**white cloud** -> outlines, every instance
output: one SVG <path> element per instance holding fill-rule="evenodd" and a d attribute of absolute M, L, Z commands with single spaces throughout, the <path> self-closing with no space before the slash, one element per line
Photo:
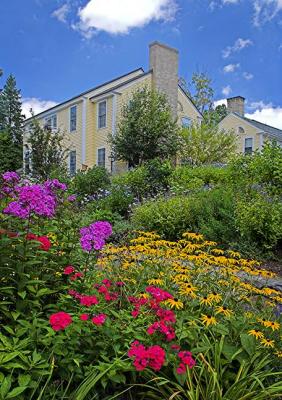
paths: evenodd
<path fill-rule="evenodd" d="M 282 10 L 282 0 L 253 0 L 254 11 L 253 22 L 255 26 L 260 26 L 267 22 L 271 21 L 271 20 L 279 14 Z"/>
<path fill-rule="evenodd" d="M 265 108 L 256 109 L 253 113 L 247 113 L 245 116 L 248 118 L 253 119 L 277 128 L 282 129 L 282 107 L 272 107 L 266 104 Z"/>
<path fill-rule="evenodd" d="M 50 108 L 56 105 L 57 103 L 53 101 L 49 100 L 42 100 L 37 98 L 31 97 L 33 98 L 23 98 L 22 101 L 22 112 L 26 117 L 27 118 L 31 117 L 31 113 L 30 110 L 32 109 L 35 115 Z"/>
<path fill-rule="evenodd" d="M 175 15 L 177 8 L 175 0 L 118 0 L 89 0 L 85 7 L 79 9 L 78 14 L 80 21 L 76 26 L 85 36 L 89 37 L 98 31 L 105 31 L 112 34 L 127 34 L 132 28 L 141 27 L 152 21 L 170 21 Z"/>
<path fill-rule="evenodd" d="M 227 108 L 227 99 L 220 99 L 216 101 L 214 101 L 213 106 L 215 108 L 220 105 L 225 105 Z"/>
<path fill-rule="evenodd" d="M 68 4 L 65 4 L 63 5 L 52 13 L 52 16 L 56 18 L 61 22 L 65 23 L 67 22 L 66 18 L 68 13 L 69 13 L 70 9 Z"/>
<path fill-rule="evenodd" d="M 254 75 L 252 73 L 244 72 L 243 71 L 243 77 L 247 80 L 249 80 L 253 79 Z"/>
<path fill-rule="evenodd" d="M 233 72 L 240 67 L 240 64 L 238 63 L 236 64 L 229 64 L 225 66 L 224 65 L 223 71 L 226 73 L 231 73 Z"/>
<path fill-rule="evenodd" d="M 233 46 L 229 46 L 225 49 L 222 52 L 223 59 L 224 58 L 228 58 L 232 53 L 239 52 L 245 48 L 249 46 L 253 45 L 253 43 L 250 39 L 246 39 L 238 38 L 235 42 Z"/>
<path fill-rule="evenodd" d="M 235 4 L 239 3 L 240 0 L 222 0 L 223 4 Z"/>
<path fill-rule="evenodd" d="M 231 85 L 228 85 L 224 87 L 223 86 L 222 93 L 224 96 L 229 96 L 232 91 L 232 90 L 230 86 Z"/>

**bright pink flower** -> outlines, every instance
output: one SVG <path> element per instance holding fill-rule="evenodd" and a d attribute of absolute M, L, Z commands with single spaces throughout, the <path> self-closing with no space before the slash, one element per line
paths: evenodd
<path fill-rule="evenodd" d="M 171 347 L 172 350 L 179 351 L 180 350 L 180 346 L 176 344 L 172 344 Z"/>
<path fill-rule="evenodd" d="M 196 363 L 192 356 L 192 353 L 188 351 L 182 351 L 178 353 L 178 356 L 183 364 L 187 365 L 189 368 L 193 368 Z"/>
<path fill-rule="evenodd" d="M 108 288 L 112 285 L 112 283 L 109 279 L 105 279 L 101 282 Z"/>
<path fill-rule="evenodd" d="M 51 247 L 51 243 L 48 237 L 46 236 L 40 236 L 35 239 L 41 243 L 40 249 L 45 250 L 43 251 L 48 251 L 50 248 Z"/>
<path fill-rule="evenodd" d="M 80 320 L 85 321 L 89 319 L 89 315 L 87 314 L 81 314 L 80 316 Z"/>
<path fill-rule="evenodd" d="M 72 323 L 72 319 L 70 315 L 68 313 L 62 312 L 57 312 L 59 313 L 52 314 L 49 319 L 51 325 L 53 330 L 57 331 L 65 329 L 66 327 Z"/>
<path fill-rule="evenodd" d="M 72 276 L 69 278 L 73 281 L 74 281 L 78 278 L 79 278 L 83 277 L 83 273 L 79 272 L 76 273 Z"/>
<path fill-rule="evenodd" d="M 125 283 L 121 281 L 117 281 L 119 282 L 116 282 L 116 286 L 117 286 L 121 287 L 125 285 Z"/>
<path fill-rule="evenodd" d="M 96 325 L 103 325 L 107 317 L 105 314 L 99 314 L 92 318 L 92 322 Z"/>
<path fill-rule="evenodd" d="M 138 341 L 134 341 L 131 346 L 128 352 L 129 357 L 134 359 L 133 365 L 134 365 L 137 371 L 143 371 L 147 366 L 157 371 L 161 369 L 165 361 L 165 351 L 159 346 L 150 346 L 147 350 L 144 345 L 140 344 Z"/>
<path fill-rule="evenodd" d="M 177 369 L 176 370 L 177 374 L 182 374 L 186 373 L 186 367 L 184 363 L 180 363 Z"/>
<path fill-rule="evenodd" d="M 86 307 L 90 307 L 90 306 L 98 304 L 98 300 L 96 296 L 92 295 L 93 296 L 81 295 L 80 298 L 80 304 L 86 306 Z"/>
<path fill-rule="evenodd" d="M 166 300 L 168 299 L 172 299 L 173 297 L 171 294 L 165 291 L 160 288 L 152 286 L 148 286 L 146 289 L 147 292 L 151 294 L 151 295 L 157 302 L 161 302 Z"/>
<path fill-rule="evenodd" d="M 70 265 L 66 267 L 65 266 L 64 273 L 65 275 L 69 275 L 73 273 L 75 270 L 76 269 L 72 266 Z"/>

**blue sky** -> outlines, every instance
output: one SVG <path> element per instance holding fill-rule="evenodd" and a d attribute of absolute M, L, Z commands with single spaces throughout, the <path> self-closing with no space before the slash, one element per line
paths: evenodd
<path fill-rule="evenodd" d="M 215 100 L 221 100 L 227 97 L 239 95 L 246 97 L 248 114 L 261 121 L 282 128 L 282 0 L 24 0 L 1 0 L 0 13 L 0 37 L 1 43 L 0 66 L 4 71 L 4 76 L 0 80 L 0 88 L 8 74 L 14 74 L 23 97 L 24 111 L 32 107 L 37 112 L 69 98 L 81 92 L 138 67 L 148 68 L 148 46 L 151 41 L 157 40 L 177 48 L 180 53 L 180 75 L 189 81 L 193 72 L 205 71 L 212 78 L 215 91 Z"/>

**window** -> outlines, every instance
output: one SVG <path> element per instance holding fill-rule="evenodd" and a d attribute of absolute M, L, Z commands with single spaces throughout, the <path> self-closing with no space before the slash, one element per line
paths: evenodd
<path fill-rule="evenodd" d="M 183 128 L 187 128 L 190 127 L 192 122 L 190 118 L 186 117 L 183 117 L 181 120 L 182 126 Z"/>
<path fill-rule="evenodd" d="M 29 148 L 28 145 L 24 145 L 24 171 L 27 175 L 31 173 L 31 153 Z"/>
<path fill-rule="evenodd" d="M 77 122 L 77 106 L 75 105 L 70 108 L 70 130 L 71 132 L 76 130 Z"/>
<path fill-rule="evenodd" d="M 76 151 L 71 151 L 69 155 L 69 167 L 70 175 L 72 176 L 76 174 Z"/>
<path fill-rule="evenodd" d="M 102 149 L 98 149 L 98 163 L 97 161 L 98 166 L 103 167 L 105 167 L 105 148 L 100 148 Z"/>
<path fill-rule="evenodd" d="M 98 128 L 105 128 L 106 126 L 106 101 L 101 101 L 103 102 L 98 103 Z"/>
<path fill-rule="evenodd" d="M 245 132 L 244 128 L 240 126 L 238 128 L 238 133 L 240 133 L 244 134 Z"/>
<path fill-rule="evenodd" d="M 253 138 L 246 138 L 245 140 L 245 144 L 244 153 L 247 154 L 252 154 L 253 150 Z"/>
<path fill-rule="evenodd" d="M 45 118 L 45 123 L 44 128 L 50 129 L 51 130 L 55 130 L 57 127 L 57 115 L 55 114 L 52 115 Z"/>

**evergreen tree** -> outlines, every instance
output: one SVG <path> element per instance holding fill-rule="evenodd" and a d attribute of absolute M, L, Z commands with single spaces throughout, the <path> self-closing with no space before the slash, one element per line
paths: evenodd
<path fill-rule="evenodd" d="M 0 131 L 6 131 L 10 135 L 13 142 L 16 146 L 22 147 L 23 137 L 23 123 L 25 118 L 22 114 L 21 105 L 21 97 L 20 90 L 17 89 L 16 85 L 16 81 L 14 77 L 10 75 L 7 80 L 5 85 L 0 95 Z"/>

